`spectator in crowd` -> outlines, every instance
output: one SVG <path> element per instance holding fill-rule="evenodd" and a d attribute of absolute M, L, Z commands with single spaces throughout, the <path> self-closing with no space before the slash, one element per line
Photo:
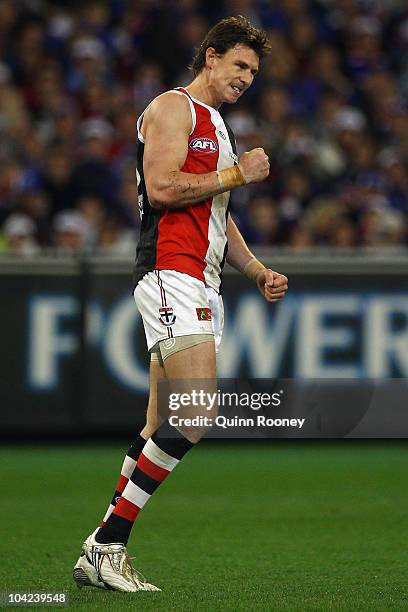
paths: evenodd
<path fill-rule="evenodd" d="M 138 115 L 146 108 L 150 101 L 165 91 L 165 86 L 163 82 L 163 76 L 159 65 L 153 62 L 149 62 L 141 66 L 136 76 L 133 91 L 134 108 L 136 109 L 136 114 Z"/>
<path fill-rule="evenodd" d="M 291 111 L 291 106 L 290 97 L 286 87 L 282 85 L 274 84 L 265 89 L 260 98 L 260 113 L 259 124 L 266 141 L 266 147 L 273 160 L 276 157 L 283 140 L 283 136 Z"/>
<path fill-rule="evenodd" d="M 351 221 L 346 218 L 342 218 L 336 226 L 334 227 L 332 235 L 332 244 L 336 247 L 347 248 L 351 247 L 355 247 L 357 242 L 356 231 L 355 227 Z"/>
<path fill-rule="evenodd" d="M 8 65 L 0 60 L 0 135 L 4 138 L 10 139 L 15 142 L 22 141 L 29 128 L 30 122 L 29 115 L 26 108 L 22 94 L 13 84 L 11 80 L 11 71 Z"/>
<path fill-rule="evenodd" d="M 339 224 L 344 218 L 344 210 L 339 201 L 333 198 L 326 198 L 322 197 L 314 201 L 307 211 L 304 220 L 304 226 L 312 238 L 313 244 L 324 246 L 330 245 L 333 241 L 333 237 Z"/>
<path fill-rule="evenodd" d="M 72 210 L 60 212 L 56 215 L 53 222 L 53 238 L 52 242 L 58 254 L 65 255 L 73 255 L 85 252 L 86 246 L 86 242 L 89 230 L 88 224 L 79 211 Z"/>
<path fill-rule="evenodd" d="M 114 181 L 111 170 L 108 157 L 112 138 L 112 127 L 106 119 L 97 117 L 84 121 L 80 126 L 80 130 L 81 144 L 77 163 L 73 171 L 73 180 L 78 197 L 84 193 L 92 193 L 104 201 L 111 202 L 114 195 Z"/>
<path fill-rule="evenodd" d="M 6 245 L 5 253 L 7 254 L 30 257 L 39 254 L 40 248 L 36 241 L 35 236 L 36 229 L 35 224 L 30 217 L 21 213 L 14 213 L 8 217 L 3 226 L 3 232 L 5 237 Z"/>
<path fill-rule="evenodd" d="M 50 147 L 56 145 L 65 147 L 68 154 L 74 159 L 79 133 L 79 126 L 80 120 L 78 106 L 71 98 L 66 97 L 54 111 L 53 119 L 49 136 L 50 143 Z"/>
<path fill-rule="evenodd" d="M 57 214 L 61 210 L 72 208 L 74 205 L 76 194 L 76 188 L 73 176 L 73 171 L 72 158 L 67 150 L 62 146 L 50 147 L 44 160 L 43 177 L 43 190 L 46 195 L 53 215 Z"/>
<path fill-rule="evenodd" d="M 362 241 L 364 245 L 369 246 L 386 245 L 391 246 L 400 244 L 401 239 L 406 232 L 406 225 L 403 220 L 401 214 L 395 211 L 393 212 L 389 211 L 384 214 L 377 210 L 367 210 L 364 214 L 361 221 L 361 227 Z"/>
<path fill-rule="evenodd" d="M 278 220 L 275 202 L 269 196 L 256 196 L 250 204 L 246 221 L 242 228 L 250 242 L 263 246 L 274 244 L 278 241 Z"/>
<path fill-rule="evenodd" d="M 311 200 L 311 183 L 308 175 L 301 167 L 295 166 L 287 168 L 283 176 L 283 188 L 279 202 L 279 214 L 283 236 L 283 240 L 287 236 L 287 232 L 290 227 L 301 220 L 304 216 L 304 213 Z"/>
<path fill-rule="evenodd" d="M 21 192 L 16 201 L 17 205 L 17 209 L 25 214 L 34 222 L 36 229 L 36 235 L 40 245 L 47 247 L 50 243 L 50 234 L 51 230 L 50 223 L 50 208 L 48 199 L 43 191 L 35 187 L 29 186 Z"/>
<path fill-rule="evenodd" d="M 292 226 L 287 242 L 290 248 L 293 253 L 303 253 L 309 251 L 309 253 L 313 244 L 312 237 L 310 233 L 304 225 L 296 224 Z"/>
<path fill-rule="evenodd" d="M 109 76 L 106 51 L 103 44 L 98 38 L 90 36 L 80 36 L 73 42 L 71 51 L 72 61 L 67 80 L 68 90 L 73 94 L 86 96 L 88 87 L 94 84 L 108 82 Z"/>
<path fill-rule="evenodd" d="M 105 208 L 102 200 L 94 195 L 82 195 L 76 203 L 76 210 L 79 211 L 81 220 L 77 222 L 83 224 L 83 247 L 86 252 L 90 253 L 96 250 L 98 246 L 100 233 L 106 218 Z"/>
<path fill-rule="evenodd" d="M 106 219 L 101 229 L 99 236 L 98 248 L 100 253 L 104 253 L 111 256 L 133 257 L 136 246 L 136 239 L 134 233 L 130 230 L 123 229 L 122 225 L 112 218 L 110 219 Z"/>
<path fill-rule="evenodd" d="M 394 151 L 385 149 L 379 157 L 379 161 L 383 170 L 385 185 L 385 190 L 389 195 L 390 204 L 393 208 L 402 212 L 408 220 L 408 169 L 406 164 L 404 164 L 400 155 Z"/>

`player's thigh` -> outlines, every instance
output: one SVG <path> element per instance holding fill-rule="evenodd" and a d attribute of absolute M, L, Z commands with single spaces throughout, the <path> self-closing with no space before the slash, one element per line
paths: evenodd
<path fill-rule="evenodd" d="M 208 339 L 208 340 L 174 353 L 166 358 L 164 362 L 164 368 L 165 374 L 168 379 L 207 379 L 214 380 L 216 376 L 216 356 L 214 339 Z"/>

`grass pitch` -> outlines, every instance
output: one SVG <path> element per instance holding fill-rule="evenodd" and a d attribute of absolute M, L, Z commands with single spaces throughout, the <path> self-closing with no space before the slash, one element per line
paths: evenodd
<path fill-rule="evenodd" d="M 80 551 L 81 543 L 104 514 L 115 485 L 124 446 L 116 445 L 5 447 L 0 452 L 0 473 L 2 477 L 0 591 L 70 592 L 70 609 L 97 610 L 212 611 L 221 610 L 379 610 L 408 610 L 408 519 L 407 444 L 392 442 L 333 442 L 309 443 L 293 441 L 289 443 L 230 444 L 204 443 L 192 451 L 152 498 L 137 521 L 129 546 L 130 555 L 137 555 L 137 567 L 164 592 L 124 594 L 86 588 L 78 591 L 70 576 Z"/>

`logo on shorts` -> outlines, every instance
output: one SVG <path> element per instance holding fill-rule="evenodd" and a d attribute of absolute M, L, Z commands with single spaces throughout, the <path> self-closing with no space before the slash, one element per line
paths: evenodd
<path fill-rule="evenodd" d="M 165 350 L 169 350 L 173 348 L 175 346 L 176 340 L 175 338 L 170 338 L 172 339 L 167 339 L 163 341 L 162 345 Z"/>
<path fill-rule="evenodd" d="M 210 321 L 212 320 L 212 316 L 211 309 L 209 308 L 196 308 L 197 316 L 198 320 L 203 321 Z"/>
<path fill-rule="evenodd" d="M 160 307 L 159 310 L 159 318 L 161 322 L 164 326 L 170 326 L 174 324 L 176 320 L 176 316 L 173 311 L 173 307 Z"/>
<path fill-rule="evenodd" d="M 189 146 L 193 151 L 203 153 L 215 153 L 218 149 L 218 144 L 213 140 L 209 138 L 205 137 L 199 137 L 201 138 L 196 138 L 191 141 Z"/>

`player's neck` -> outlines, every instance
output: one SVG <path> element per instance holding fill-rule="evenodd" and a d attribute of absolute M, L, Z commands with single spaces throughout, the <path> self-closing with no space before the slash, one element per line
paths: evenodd
<path fill-rule="evenodd" d="M 200 73 L 185 89 L 196 99 L 201 102 L 217 110 L 218 110 L 222 103 L 219 99 L 213 87 L 208 83 L 204 73 Z"/>

